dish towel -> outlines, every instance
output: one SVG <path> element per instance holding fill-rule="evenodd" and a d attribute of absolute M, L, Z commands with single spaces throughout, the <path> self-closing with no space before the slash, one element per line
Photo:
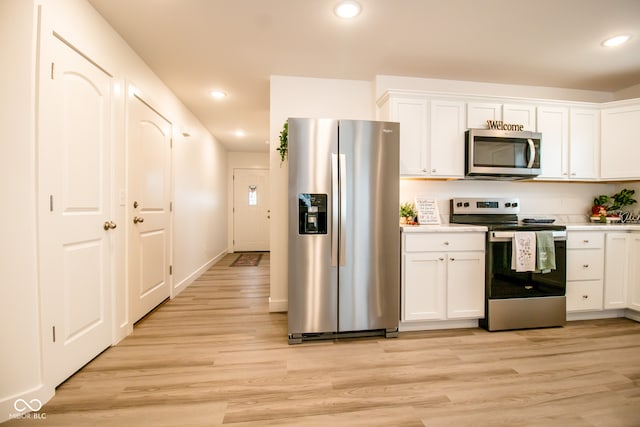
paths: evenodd
<path fill-rule="evenodd" d="M 536 270 L 542 273 L 548 273 L 552 270 L 556 269 L 554 240 L 552 231 L 545 230 L 545 231 L 536 231 L 536 249 L 537 253 Z"/>
<path fill-rule="evenodd" d="M 514 232 L 514 235 L 512 245 L 512 263 L 511 268 L 518 272 L 536 271 L 536 232 Z"/>

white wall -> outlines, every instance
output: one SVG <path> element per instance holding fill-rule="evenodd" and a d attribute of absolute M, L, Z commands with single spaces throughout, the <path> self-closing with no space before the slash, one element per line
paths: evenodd
<path fill-rule="evenodd" d="M 370 82 L 362 81 L 308 78 L 280 76 L 271 76 L 270 89 L 270 143 L 271 219 L 270 304 L 270 311 L 287 311 L 287 226 L 288 218 L 287 211 L 288 171 L 286 161 L 281 167 L 279 153 L 275 150 L 279 145 L 279 134 L 285 121 L 290 117 L 328 118 L 363 120 L 373 120 L 375 116 L 375 103 L 373 97 L 373 88 Z"/>
<path fill-rule="evenodd" d="M 35 25 L 36 18 L 34 2 L 25 0 L 0 0 L 0 51 L 3 57 L 3 64 L 0 69 L 0 125 L 2 129 L 0 165 L 0 197 L 3 202 L 0 211 L 0 223 L 2 239 L 0 239 L 0 269 L 2 275 L 0 289 L 0 423 L 15 411 L 13 401 L 26 393 L 29 398 L 49 399 L 53 393 L 53 387 L 43 386 L 40 359 L 40 340 L 38 292 L 35 188 L 36 184 L 35 165 L 34 101 L 35 47 L 36 40 Z"/>
<path fill-rule="evenodd" d="M 121 193 L 126 189 L 125 172 L 125 128 L 126 98 L 124 89 L 129 82 L 139 88 L 142 98 L 172 122 L 174 133 L 172 165 L 174 205 L 173 222 L 173 296 L 183 289 L 203 270 L 227 251 L 227 152 L 206 130 L 120 37 L 85 0 L 0 0 L 0 49 L 5 59 L 0 70 L 0 122 L 3 128 L 0 189 L 5 202 L 1 211 L 2 239 L 0 250 L 3 278 L 0 282 L 0 343 L 0 422 L 15 412 L 13 405 L 16 398 L 48 400 L 54 392 L 53 385 L 43 382 L 41 341 L 50 337 L 42 333 L 39 316 L 41 304 L 47 304 L 39 299 L 36 217 L 36 133 L 35 105 L 38 100 L 35 87 L 38 25 L 38 15 L 41 11 L 43 37 L 49 37 L 53 29 L 77 49 L 114 76 L 114 85 L 120 88 L 120 95 L 114 98 L 113 144 L 113 216 L 116 223 L 123 223 L 127 203 L 119 203 Z M 113 268 L 114 306 L 115 319 L 113 341 L 117 342 L 132 329 L 126 311 L 125 238 L 120 234 L 115 238 Z M 193 136 L 186 138 L 180 134 L 183 129 L 188 129 Z M 113 233 L 123 233 L 126 227 L 119 227 Z"/>
<path fill-rule="evenodd" d="M 234 225 L 233 220 L 233 199 L 234 195 L 233 178 L 234 169 L 269 169 L 269 153 L 257 152 L 228 152 L 227 157 L 227 179 L 228 183 L 227 190 L 228 221 L 227 232 L 228 237 L 227 246 L 229 252 L 233 252 Z"/>

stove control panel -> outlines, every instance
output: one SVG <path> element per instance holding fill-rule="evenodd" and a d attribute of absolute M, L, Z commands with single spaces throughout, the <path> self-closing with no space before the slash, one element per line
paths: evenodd
<path fill-rule="evenodd" d="M 455 198 L 451 200 L 451 214 L 470 214 L 474 215 L 489 214 L 518 214 L 520 210 L 520 203 L 518 198 Z"/>

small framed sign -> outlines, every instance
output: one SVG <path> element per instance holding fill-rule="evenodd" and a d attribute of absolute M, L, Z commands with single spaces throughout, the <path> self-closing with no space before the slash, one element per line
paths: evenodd
<path fill-rule="evenodd" d="M 423 196 L 415 196 L 415 203 L 418 213 L 418 224 L 440 224 L 440 218 L 436 199 L 429 199 Z"/>

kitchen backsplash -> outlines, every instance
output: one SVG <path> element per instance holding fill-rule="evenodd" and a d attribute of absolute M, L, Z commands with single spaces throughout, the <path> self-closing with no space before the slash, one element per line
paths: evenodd
<path fill-rule="evenodd" d="M 608 183 L 577 183 L 505 181 L 481 181 L 471 180 L 445 181 L 405 179 L 400 181 L 400 202 L 413 201 L 416 195 L 424 196 L 437 200 L 442 223 L 447 223 L 449 219 L 449 199 L 456 197 L 518 197 L 520 201 L 520 217 L 527 216 L 535 217 L 548 216 L 559 218 L 562 222 L 571 223 L 587 221 L 594 197 L 600 194 L 612 194 L 623 188 L 636 189 L 636 194 L 640 194 L 640 182 Z M 640 211 L 640 205 L 634 205 L 631 210 L 635 212 Z"/>

